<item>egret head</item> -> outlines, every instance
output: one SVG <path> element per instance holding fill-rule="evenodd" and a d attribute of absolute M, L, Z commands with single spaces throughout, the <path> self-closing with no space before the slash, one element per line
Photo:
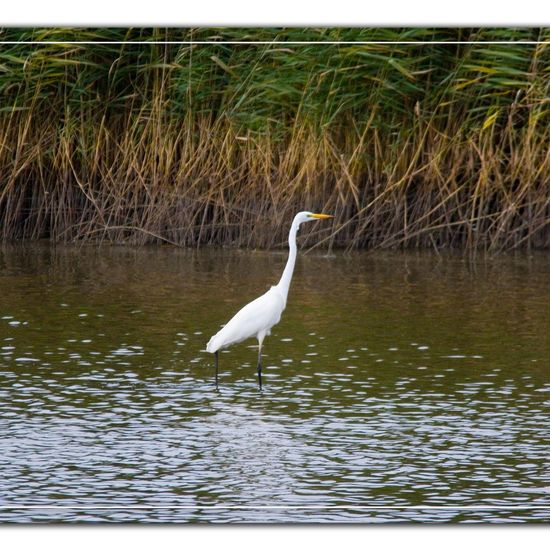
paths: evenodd
<path fill-rule="evenodd" d="M 314 221 L 316 220 L 333 218 L 332 215 L 317 213 L 313 213 L 308 211 L 304 211 L 299 213 L 295 216 L 294 223 L 300 224 L 304 222 Z"/>

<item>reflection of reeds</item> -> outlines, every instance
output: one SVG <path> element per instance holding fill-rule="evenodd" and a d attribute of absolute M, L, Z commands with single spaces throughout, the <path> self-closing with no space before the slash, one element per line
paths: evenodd
<path fill-rule="evenodd" d="M 549 118 L 550 46 L 512 44 L 426 45 L 382 44 L 360 45 L 227 45 L 5 44 L 0 49 L 0 215 L 2 238 L 41 238 L 141 243 L 167 241 L 192 247 L 210 243 L 270 247 L 284 242 L 289 218 L 300 208 L 318 209 L 336 214 L 333 228 L 325 228 L 311 242 L 349 247 L 458 246 L 504 249 L 550 245 L 550 141 Z M 6 40 L 165 40 L 222 38 L 248 40 L 543 40 L 550 37 L 547 30 L 428 30 L 424 29 L 240 30 L 28 30 L 6 29 L 1 36 Z"/>

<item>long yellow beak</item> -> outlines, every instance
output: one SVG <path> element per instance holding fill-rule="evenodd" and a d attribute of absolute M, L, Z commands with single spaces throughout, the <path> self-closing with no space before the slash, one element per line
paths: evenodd
<path fill-rule="evenodd" d="M 329 219 L 334 217 L 335 216 L 319 213 L 321 214 L 311 214 L 308 216 L 314 218 L 319 219 Z"/>

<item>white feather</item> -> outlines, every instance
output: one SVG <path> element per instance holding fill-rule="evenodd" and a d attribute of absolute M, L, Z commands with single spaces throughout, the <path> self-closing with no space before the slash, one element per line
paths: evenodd
<path fill-rule="evenodd" d="M 236 343 L 240 342 L 251 337 L 256 337 L 259 341 L 263 341 L 264 337 L 268 334 L 273 326 L 278 323 L 285 308 L 285 298 L 280 290 L 277 286 L 273 286 L 269 291 L 251 302 L 238 311 L 230 321 L 216 334 L 211 338 L 206 347 L 206 351 L 212 353 Z"/>

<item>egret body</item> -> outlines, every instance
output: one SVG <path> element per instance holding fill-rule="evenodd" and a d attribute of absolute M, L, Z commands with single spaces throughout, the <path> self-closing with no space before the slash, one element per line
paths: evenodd
<path fill-rule="evenodd" d="M 234 316 L 220 331 L 211 338 L 205 350 L 215 355 L 215 377 L 216 387 L 218 387 L 218 354 L 219 350 L 240 342 L 252 337 L 256 337 L 258 341 L 258 361 L 257 368 L 259 388 L 262 389 L 261 364 L 261 356 L 262 346 L 265 336 L 269 335 L 273 326 L 278 323 L 286 306 L 287 298 L 295 264 L 297 254 L 296 235 L 301 224 L 319 219 L 326 219 L 334 217 L 326 214 L 316 214 L 305 211 L 297 214 L 292 223 L 289 234 L 289 256 L 281 278 L 277 285 L 271 287 L 267 292 L 246 305 L 239 311 Z"/>

